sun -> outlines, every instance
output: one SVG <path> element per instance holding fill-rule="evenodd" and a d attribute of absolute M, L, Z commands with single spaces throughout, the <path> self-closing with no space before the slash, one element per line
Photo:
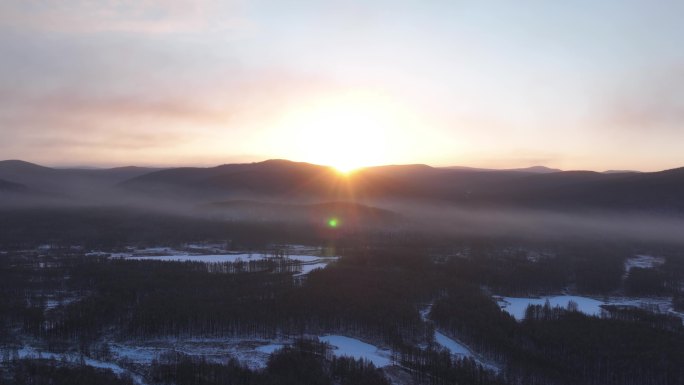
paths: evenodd
<path fill-rule="evenodd" d="M 392 144 L 396 137 L 400 126 L 397 115 L 390 105 L 377 96 L 353 94 L 324 99 L 300 107 L 290 112 L 280 123 L 280 131 L 287 136 L 293 158 L 313 163 L 330 166 L 342 173 L 347 174 L 361 168 L 388 163 L 394 154 Z"/>

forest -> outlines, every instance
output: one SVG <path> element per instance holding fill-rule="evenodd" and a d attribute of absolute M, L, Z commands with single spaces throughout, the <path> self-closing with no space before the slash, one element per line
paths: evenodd
<path fill-rule="evenodd" d="M 518 297 L 563 293 L 601 298 L 610 296 L 667 298 L 673 309 L 681 309 L 684 256 L 678 246 L 571 237 L 551 240 L 478 236 L 435 240 L 393 232 L 326 234 L 293 227 L 269 239 L 274 224 L 210 226 L 210 222 L 187 222 L 150 218 L 143 222 L 114 220 L 108 222 L 105 214 L 96 212 L 76 214 L 93 218 L 93 232 L 75 232 L 50 225 L 48 233 L 34 232 L 34 238 L 4 234 L 0 259 L 0 384 L 393 384 L 684 384 L 684 328 L 678 315 L 638 306 L 604 305 L 599 316 L 586 315 L 571 303 L 567 306 L 530 305 L 521 321 L 502 310 L 492 294 Z M 307 241 L 307 232 L 320 246 L 333 247 L 340 259 L 297 280 L 288 258 L 234 263 L 177 262 L 115 258 L 110 255 L 129 246 L 176 245 L 190 241 L 221 241 L 229 250 L 267 250 Z M 117 350 L 123 345 L 149 346 L 162 341 L 284 341 L 259 368 L 242 361 L 240 355 L 215 356 L 168 349 L 143 363 L 128 360 Z M 390 364 L 380 367 L 366 359 L 335 355 L 335 348 L 315 337 L 330 334 L 351 337 L 385 349 Z M 635 253 L 655 252 L 663 258 L 661 266 L 625 268 L 625 262 Z M 436 339 L 439 333 L 465 345 L 471 354 L 454 354 Z M 147 233 L 135 231 L 151 221 L 160 221 L 156 232 Z M 93 256 L 90 250 L 110 250 Z M 24 352 L 31 345 L 34 355 Z"/>

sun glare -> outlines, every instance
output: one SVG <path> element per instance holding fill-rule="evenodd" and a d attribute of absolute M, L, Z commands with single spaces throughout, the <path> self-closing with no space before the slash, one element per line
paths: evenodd
<path fill-rule="evenodd" d="M 396 138 L 400 127 L 396 109 L 384 100 L 374 95 L 360 95 L 356 94 L 326 99 L 305 105 L 290 112 L 279 124 L 279 131 L 287 133 L 294 153 L 293 158 L 318 164 L 331 166 L 342 173 L 346 174 L 360 168 L 388 163 L 388 158 L 392 155 L 390 142 Z"/>

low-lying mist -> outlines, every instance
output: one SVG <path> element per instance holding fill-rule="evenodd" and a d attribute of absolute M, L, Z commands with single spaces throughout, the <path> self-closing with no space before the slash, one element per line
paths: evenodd
<path fill-rule="evenodd" d="M 429 204 L 407 200 L 356 202 L 334 202 L 310 200 L 290 200 L 275 196 L 232 195 L 217 201 L 164 198 L 101 189 L 93 194 L 70 200 L 58 195 L 40 195 L 18 198 L 5 194 L 0 202 L 0 213 L 12 212 L 12 216 L 6 215 L 1 226 L 7 229 L 12 227 L 12 218 L 21 218 L 21 212 L 30 212 L 43 230 L 52 223 L 56 226 L 75 226 L 79 219 L 77 215 L 66 223 L 55 217 L 91 210 L 99 210 L 105 218 L 115 212 L 136 213 L 140 218 L 148 214 L 175 218 L 179 223 L 205 221 L 205 229 L 228 222 L 233 230 L 242 224 L 254 228 L 258 237 L 256 227 L 273 225 L 275 229 L 291 225 L 310 232 L 306 239 L 324 241 L 336 233 L 342 236 L 365 234 L 393 234 L 416 235 L 426 239 L 437 239 L 444 241 L 465 237 L 499 237 L 546 240 L 567 239 L 581 239 L 678 244 L 684 243 L 684 217 L 650 212 L 595 210 L 544 210 L 513 207 L 466 207 L 451 203 Z M 159 226 L 157 221 L 137 227 L 135 231 L 144 231 L 145 227 Z M 24 231 L 31 231 L 31 220 L 23 220 Z M 202 232 L 194 231 L 193 236 L 202 238 Z M 217 232 L 209 231 L 207 235 L 216 236 Z M 109 222 L 123 219 L 114 216 Z M 330 219 L 334 219 L 334 229 L 330 225 Z M 90 233 L 97 232 L 96 223 Z M 43 217 L 35 214 L 45 212 Z M 152 233 L 158 229 L 148 228 Z"/>

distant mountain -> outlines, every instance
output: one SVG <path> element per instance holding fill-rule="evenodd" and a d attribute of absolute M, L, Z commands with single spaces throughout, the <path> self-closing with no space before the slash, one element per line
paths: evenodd
<path fill-rule="evenodd" d="M 307 198 L 314 201 L 349 201 L 360 202 L 389 199 L 452 204 L 470 207 L 516 207 L 571 210 L 578 209 L 640 210 L 684 213 L 684 177 L 681 170 L 671 170 L 658 173 L 625 173 L 609 174 L 587 171 L 560 171 L 544 168 L 481 171 L 469 169 L 435 168 L 424 165 L 401 165 L 370 167 L 345 176 L 328 167 L 278 160 L 257 163 L 225 165 L 211 168 L 188 168 L 170 169 L 146 174 L 121 183 L 120 188 L 141 193 L 183 196 L 207 200 L 230 198 L 285 200 L 296 198 Z"/>
<path fill-rule="evenodd" d="M 515 171 L 533 173 L 538 173 L 542 174 L 547 173 L 551 173 L 562 172 L 563 170 L 545 167 L 546 166 L 531 166 L 533 167 L 522 168 L 512 169 L 507 170 L 510 171 Z"/>
<path fill-rule="evenodd" d="M 56 169 L 19 161 L 0 161 L 0 175 L 6 189 L 20 188 L 9 183 L 21 185 L 37 195 L 67 196 L 78 202 L 100 196 L 116 200 L 139 198 L 157 200 L 164 199 L 181 205 L 232 200 L 293 203 L 348 202 L 368 204 L 385 200 L 436 204 L 443 203 L 465 207 L 505 207 L 559 210 L 597 209 L 602 210 L 628 210 L 684 214 L 684 168 L 648 173 L 603 173 L 588 171 L 557 171 L 544 167 L 504 170 L 485 170 L 454 168 L 437 168 L 419 164 L 370 167 L 345 175 L 330 167 L 284 160 L 269 160 L 263 162 L 239 164 L 227 164 L 209 168 L 191 167 L 156 169 L 129 167 L 106 169 Z"/>
<path fill-rule="evenodd" d="M 81 195 L 96 194 L 109 189 L 119 182 L 147 173 L 160 170 L 151 168 L 131 167 L 125 167 L 105 169 L 60 169 L 47 167 L 19 160 L 0 161 L 0 179 L 11 181 L 24 185 L 33 191 L 48 194 L 68 195 L 72 194 Z"/>
<path fill-rule="evenodd" d="M 451 166 L 449 167 L 442 167 L 444 168 L 453 170 L 472 171 L 512 171 L 532 173 L 547 173 L 560 172 L 563 170 L 550 168 L 543 166 L 533 166 L 525 168 L 503 169 L 476 168 L 472 167 L 460 166 Z"/>
<path fill-rule="evenodd" d="M 150 173 L 122 182 L 119 186 L 124 189 L 130 191 L 176 196 L 205 198 L 218 197 L 234 194 L 250 195 L 276 195 L 285 197 L 304 196 L 320 196 L 324 195 L 335 196 L 337 186 L 341 189 L 345 181 L 343 176 L 332 168 L 305 163 L 280 160 L 269 160 L 264 162 L 240 164 L 229 164 L 207 168 L 193 168 L 187 167 L 163 170 Z"/>
<path fill-rule="evenodd" d="M 602 172 L 606 174 L 625 173 L 639 173 L 639 171 L 629 170 L 607 170 L 605 171 Z"/>

